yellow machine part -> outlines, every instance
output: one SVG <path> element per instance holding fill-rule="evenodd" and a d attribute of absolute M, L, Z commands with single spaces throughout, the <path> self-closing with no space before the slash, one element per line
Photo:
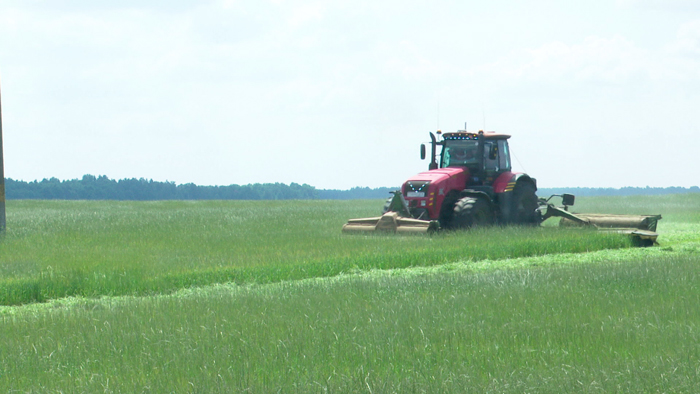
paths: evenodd
<path fill-rule="evenodd" d="M 604 214 L 587 214 L 575 213 L 577 217 L 601 229 L 608 228 L 627 228 L 651 231 L 656 231 L 657 223 L 661 218 L 661 215 L 626 215 Z M 580 226 L 581 224 L 563 217 L 560 223 L 563 226 Z"/>
<path fill-rule="evenodd" d="M 351 219 L 343 226 L 342 231 L 350 233 L 353 232 L 372 232 L 376 231 L 380 232 L 403 233 L 428 233 L 434 231 L 439 227 L 437 222 L 410 218 L 401 217 L 397 212 L 388 212 L 380 217 L 376 217 L 355 219 Z"/>
<path fill-rule="evenodd" d="M 573 220 L 565 217 L 561 217 L 560 226 L 591 226 L 597 228 L 598 230 L 616 232 L 630 235 L 639 245 L 648 246 L 655 244 L 658 236 L 656 229 L 658 221 L 662 218 L 661 215 L 628 215 L 577 213 L 573 214 L 578 220 Z"/>

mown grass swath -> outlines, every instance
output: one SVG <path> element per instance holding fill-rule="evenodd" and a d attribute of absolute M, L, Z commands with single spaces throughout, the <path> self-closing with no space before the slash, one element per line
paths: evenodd
<path fill-rule="evenodd" d="M 630 246 L 629 240 L 623 236 L 586 231 L 545 228 L 498 228 L 433 236 L 341 235 L 340 228 L 347 218 L 365 215 L 377 209 L 380 203 L 373 201 L 338 202 L 334 201 L 264 201 L 256 202 L 222 201 L 176 202 L 11 201 L 7 237 L 0 247 L 0 304 L 8 305 L 43 301 L 66 296 L 139 295 L 166 293 L 188 287 L 227 282 L 244 283 L 265 283 L 316 277 L 326 277 L 357 270 L 400 268 L 440 264 L 460 260 L 498 259 L 567 252 L 577 252 Z"/>
<path fill-rule="evenodd" d="M 470 392 L 692 392 L 700 382 L 697 367 L 700 363 L 700 327 L 698 257 L 671 255 L 662 259 L 491 271 L 476 273 L 464 269 L 419 273 L 410 270 L 337 277 L 333 279 L 286 282 L 264 286 L 220 286 L 168 297 L 81 300 L 2 317 L 0 349 L 4 360 L 0 389 L 28 392 L 140 392 L 147 389 L 154 392 L 415 392 L 457 393 Z"/>

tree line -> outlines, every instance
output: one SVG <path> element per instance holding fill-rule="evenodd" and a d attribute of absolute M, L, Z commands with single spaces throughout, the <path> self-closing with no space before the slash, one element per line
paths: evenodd
<path fill-rule="evenodd" d="M 693 186 L 689 188 L 679 187 L 651 187 L 647 186 L 644 187 L 601 188 L 576 187 L 566 188 L 540 188 L 537 192 L 538 196 L 543 197 L 548 197 L 554 194 L 562 194 L 566 193 L 573 194 L 578 197 L 597 196 L 620 196 L 643 195 L 651 195 L 678 194 L 692 192 L 700 192 L 699 186 Z"/>
<path fill-rule="evenodd" d="M 115 180 L 103 176 L 84 175 L 81 179 L 63 180 L 52 178 L 29 182 L 7 178 L 5 184 L 7 199 L 54 199 L 77 200 L 261 200 L 320 199 L 383 199 L 389 197 L 389 193 L 399 187 L 381 187 L 377 188 L 355 187 L 348 190 L 328 189 L 318 189 L 307 184 L 290 184 L 276 183 L 218 186 L 200 186 L 192 183 L 178 184 L 171 182 L 161 182 L 139 178 Z M 700 191 L 697 185 L 689 188 L 677 187 L 664 188 L 654 187 L 592 188 L 542 188 L 536 193 L 541 197 L 547 197 L 552 194 L 570 193 L 579 196 L 612 196 L 674 194 Z"/>
<path fill-rule="evenodd" d="M 82 179 L 62 180 L 53 178 L 29 182 L 6 178 L 6 199 L 54 199 L 77 200 L 230 200 L 274 200 L 297 199 L 318 199 L 318 192 L 312 185 L 292 183 L 288 185 L 279 183 L 219 186 L 199 186 L 192 183 L 182 184 L 176 184 L 172 182 L 160 182 L 141 178 L 114 180 L 104 176 L 83 175 Z"/>

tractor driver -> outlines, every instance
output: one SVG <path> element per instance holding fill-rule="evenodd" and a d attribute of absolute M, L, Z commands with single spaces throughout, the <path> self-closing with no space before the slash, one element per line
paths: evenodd
<path fill-rule="evenodd" d="M 452 146 L 449 150 L 449 166 L 456 166 L 465 165 L 473 162 L 476 156 L 475 151 L 476 151 L 475 147 Z"/>

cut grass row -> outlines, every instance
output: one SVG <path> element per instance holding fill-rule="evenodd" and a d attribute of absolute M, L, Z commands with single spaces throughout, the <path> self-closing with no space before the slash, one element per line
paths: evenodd
<path fill-rule="evenodd" d="M 629 247 L 629 240 L 623 236 L 585 231 L 567 231 L 549 228 L 502 228 L 428 236 L 388 236 L 342 235 L 339 229 L 348 218 L 373 215 L 380 203 L 375 201 L 293 201 L 271 202 L 211 201 L 191 202 L 10 201 L 8 205 L 8 233 L 0 248 L 0 305 L 13 305 L 44 301 L 67 296 L 138 295 L 163 294 L 183 288 L 219 283 L 266 283 L 307 278 L 332 276 L 357 270 L 401 268 L 442 264 L 462 259 L 484 260 Z"/>
<path fill-rule="evenodd" d="M 658 252 L 634 262 L 622 258 L 587 264 L 541 265 L 542 257 L 524 259 L 525 268 L 472 272 L 469 263 L 452 265 L 449 270 L 429 269 L 384 271 L 264 285 L 207 287 L 166 296 L 68 300 L 45 307 L 23 307 L 24 313 L 4 314 L 0 321 L 0 352 L 3 356 L 0 391 L 41 392 L 279 392 L 291 393 L 360 392 L 429 392 L 433 393 L 496 392 L 693 392 L 700 383 L 700 328 L 698 256 Z M 562 262 L 579 257 L 568 255 Z M 602 251 L 598 255 L 619 253 Z"/>

